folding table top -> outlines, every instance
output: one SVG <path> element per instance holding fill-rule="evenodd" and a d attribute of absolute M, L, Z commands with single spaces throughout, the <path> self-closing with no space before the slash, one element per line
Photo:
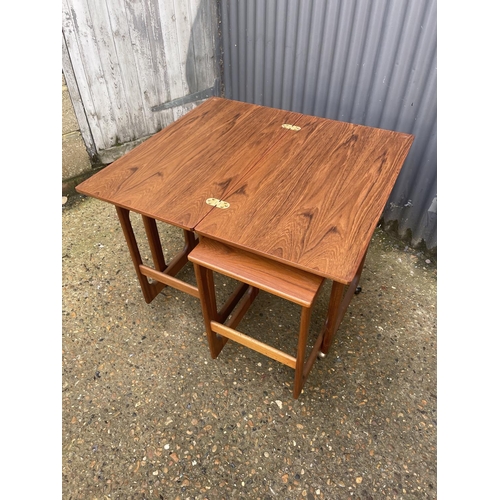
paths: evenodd
<path fill-rule="evenodd" d="M 78 191 L 154 218 L 246 250 L 343 283 L 349 283 L 353 278 L 369 244 L 371 237 L 413 141 L 412 135 L 321 118 L 219 98 L 211 98 L 195 109 L 77 187 Z M 206 203 L 211 198 L 225 202 L 218 208 Z"/>
<path fill-rule="evenodd" d="M 226 210 L 215 209 L 196 226 L 197 233 L 346 284 L 352 281 L 370 242 L 373 233 L 413 141 L 412 135 L 315 117 L 295 114 L 293 118 L 294 126 L 251 170 L 241 181 L 237 189 L 223 199 L 231 206 Z"/>
<path fill-rule="evenodd" d="M 78 192 L 183 228 L 190 230 L 214 208 L 205 201 L 209 198 L 222 199 L 235 190 L 244 174 L 267 153 L 270 148 L 288 131 L 280 126 L 288 122 L 294 113 L 221 98 L 212 97 L 203 103 L 76 187 Z"/>

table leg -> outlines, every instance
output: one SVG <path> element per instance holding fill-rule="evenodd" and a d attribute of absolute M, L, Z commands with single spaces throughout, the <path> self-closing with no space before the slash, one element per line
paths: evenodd
<path fill-rule="evenodd" d="M 156 270 L 169 275 L 174 276 L 187 264 L 188 260 L 187 256 L 197 244 L 198 240 L 195 234 L 191 231 L 183 230 L 184 234 L 185 244 L 182 250 L 166 265 L 162 248 L 158 232 L 156 220 L 143 215 L 142 217 L 155 268 Z"/>
<path fill-rule="evenodd" d="M 259 289 L 242 282 L 239 284 L 220 310 L 218 310 L 213 276 L 212 270 L 194 263 L 193 264 L 199 287 L 199 294 L 204 320 L 206 333 L 211 355 L 215 359 L 228 341 L 228 336 L 223 336 L 214 331 L 213 326 L 214 322 L 221 327 L 236 328 L 246 312 L 259 293 Z"/>
<path fill-rule="evenodd" d="M 227 340 L 220 337 L 211 329 L 211 320 L 218 318 L 215 291 L 213 277 L 213 271 L 204 267 L 194 264 L 195 272 L 199 286 L 199 291 L 207 338 L 211 355 L 214 360 L 221 351 L 227 341 Z"/>
<path fill-rule="evenodd" d="M 156 220 L 149 217 L 143 215 L 142 218 L 150 248 L 154 264 L 156 270 L 163 272 L 166 267 L 166 265 L 159 235 L 157 227 Z"/>
<path fill-rule="evenodd" d="M 295 364 L 295 371 L 293 396 L 296 400 L 299 397 L 308 373 L 304 373 L 304 367 L 305 355 L 311 315 L 311 307 L 302 307 L 301 312 L 300 326 L 296 359 Z"/>
<path fill-rule="evenodd" d="M 326 355 L 343 318 L 349 304 L 357 288 L 366 257 L 365 253 L 354 278 L 346 290 L 346 285 L 337 282 L 333 282 L 332 287 L 326 320 L 323 329 L 323 339 L 321 347 L 321 352 Z"/>
<path fill-rule="evenodd" d="M 143 264 L 140 252 L 130 220 L 130 211 L 117 206 L 116 209 L 142 291 L 146 303 L 150 303 L 161 291 L 167 285 L 176 288 L 197 297 L 199 296 L 197 287 L 184 282 L 174 277 L 188 261 L 187 256 L 196 245 L 198 241 L 193 232 L 184 230 L 185 246 L 171 261 L 168 265 L 166 264 L 158 232 L 156 221 L 149 217 L 143 215 L 143 221 L 154 265 L 154 269 Z M 151 283 L 147 278 L 151 278 Z"/>

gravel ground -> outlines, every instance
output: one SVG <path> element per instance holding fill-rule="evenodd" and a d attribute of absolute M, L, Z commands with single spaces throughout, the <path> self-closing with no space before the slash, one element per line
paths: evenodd
<path fill-rule="evenodd" d="M 64 499 L 274 499 L 433 499 L 437 497 L 436 265 L 424 255 L 377 229 L 374 235 L 361 280 L 362 293 L 354 297 L 327 357 L 316 362 L 298 401 L 292 398 L 293 370 L 230 341 L 216 360 L 210 359 L 198 300 L 168 287 L 148 306 L 144 301 L 113 206 L 96 200 L 74 196 L 63 206 L 62 381 L 62 490 Z M 300 312 L 293 304 L 261 292 L 239 329 L 278 347 L 294 346 Z M 310 342 L 311 347 L 326 312 L 330 282 L 326 282 L 314 309 Z M 181 230 L 160 224 L 160 234 L 169 258 L 183 245 Z M 216 276 L 217 292 L 222 299 L 235 283 Z M 145 236 L 135 216 L 139 245 L 144 248 Z M 181 277 L 194 283 L 193 269 L 186 267 Z"/>

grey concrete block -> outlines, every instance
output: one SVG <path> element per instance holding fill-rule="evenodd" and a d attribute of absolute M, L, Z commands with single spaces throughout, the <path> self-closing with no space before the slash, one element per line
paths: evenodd
<path fill-rule="evenodd" d="M 79 131 L 79 125 L 76 117 L 71 99 L 67 87 L 63 87 L 62 94 L 62 133 L 65 134 L 72 132 Z"/>
<path fill-rule="evenodd" d="M 91 163 L 81 135 L 79 132 L 73 132 L 62 136 L 62 179 L 66 180 L 91 170 Z"/>

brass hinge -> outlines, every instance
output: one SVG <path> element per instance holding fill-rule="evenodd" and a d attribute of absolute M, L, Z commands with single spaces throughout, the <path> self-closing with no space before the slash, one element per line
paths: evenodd
<path fill-rule="evenodd" d="M 290 130 L 297 131 L 301 130 L 301 127 L 289 124 L 282 124 L 282 128 L 288 129 Z"/>
<path fill-rule="evenodd" d="M 214 198 L 208 198 L 206 201 L 206 203 L 210 205 L 218 208 L 225 209 L 229 208 L 230 204 L 228 202 Z"/>

